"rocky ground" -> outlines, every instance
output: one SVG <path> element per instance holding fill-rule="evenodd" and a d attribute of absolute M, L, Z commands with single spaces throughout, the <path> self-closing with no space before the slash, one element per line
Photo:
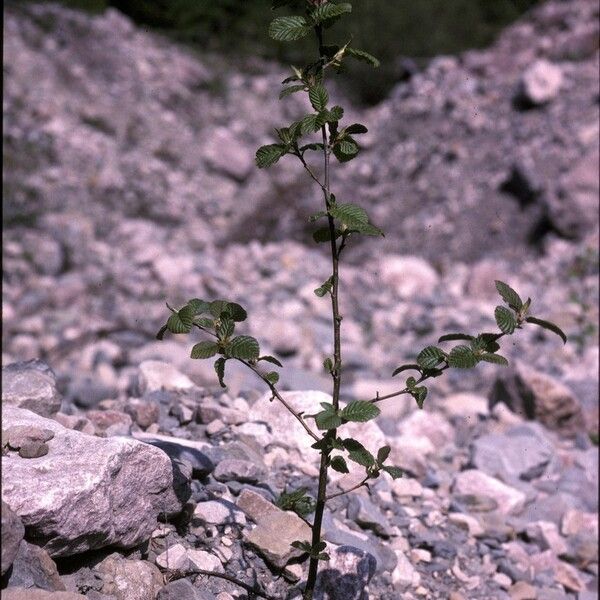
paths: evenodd
<path fill-rule="evenodd" d="M 115 10 L 94 18 L 55 6 L 8 3 L 4 23 L 4 147 L 2 499 L 2 595 L 7 598 L 184 599 L 223 600 L 253 596 L 225 579 L 206 578 L 200 570 L 221 570 L 282 599 L 306 574 L 288 544 L 307 535 L 304 521 L 274 505 L 281 492 L 303 486 L 315 493 L 316 460 L 302 429 L 278 404 L 270 403 L 262 382 L 240 367 L 227 370 L 227 390 L 219 389 L 211 362 L 189 359 L 191 339 L 153 339 L 167 315 L 164 300 L 176 305 L 192 297 L 233 299 L 248 308 L 247 330 L 284 363 L 279 386 L 296 409 L 314 412 L 330 387 L 321 362 L 332 351 L 329 305 L 312 291 L 329 276 L 328 256 L 308 244 L 310 226 L 304 217 L 316 209 L 315 191 L 290 159 L 266 173 L 253 168 L 254 148 L 268 141 L 273 126 L 292 121 L 305 109 L 300 99 L 275 100 L 283 69 L 251 60 L 238 71 L 218 57 L 198 57 L 132 25 Z M 472 372 L 452 371 L 433 383 L 423 412 L 410 401 L 391 401 L 357 435 L 373 450 L 386 443 L 406 475 L 395 482 L 385 476 L 367 489 L 332 501 L 323 529 L 332 557 L 324 566 L 318 597 L 324 600 L 437 598 L 457 600 L 597 598 L 598 478 L 598 362 L 598 6 L 592 1 L 549 2 L 506 31 L 491 49 L 440 59 L 396 88 L 390 99 L 370 111 L 348 108 L 349 117 L 369 125 L 362 158 L 342 168 L 335 182 L 338 197 L 366 203 L 387 238 L 350 246 L 341 274 L 346 400 L 397 390 L 391 371 L 448 330 L 476 332 L 493 327 L 494 279 L 502 279 L 533 300 L 532 313 L 556 321 L 569 335 L 569 343 L 529 326 L 503 346 L 512 368 L 483 365 Z M 330 486 L 350 487 L 356 475 L 334 476 Z"/>

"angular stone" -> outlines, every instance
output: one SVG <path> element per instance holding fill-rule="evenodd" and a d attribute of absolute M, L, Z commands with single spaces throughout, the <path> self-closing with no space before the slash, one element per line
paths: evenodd
<path fill-rule="evenodd" d="M 179 571 L 187 574 L 190 570 L 190 563 L 186 548 L 181 544 L 175 544 L 156 557 L 156 564 L 169 571 Z"/>
<path fill-rule="evenodd" d="M 246 520 L 243 512 L 230 502 L 221 498 L 220 500 L 212 500 L 198 503 L 194 511 L 194 519 L 203 524 L 223 525 L 228 524 L 235 524 L 244 525 Z"/>
<path fill-rule="evenodd" d="M 435 448 L 440 448 L 453 439 L 453 429 L 446 419 L 442 415 L 435 413 L 428 413 L 424 411 L 414 411 L 411 415 L 402 421 L 399 426 L 400 435 L 404 435 L 408 437 L 425 438 L 429 440 Z"/>
<path fill-rule="evenodd" d="M 574 509 L 572 509 L 565 512 L 561 524 L 561 531 L 565 536 L 575 535 L 583 531 L 589 531 L 597 537 L 599 532 L 598 517 L 598 513 L 589 513 Z"/>
<path fill-rule="evenodd" d="M 354 494 L 350 498 L 347 510 L 347 514 L 348 518 L 354 521 L 363 528 L 372 530 L 377 534 L 383 537 L 389 537 L 391 533 L 390 525 L 385 517 L 380 511 L 378 507 L 368 498 L 362 495 Z"/>
<path fill-rule="evenodd" d="M 90 410 L 85 413 L 95 428 L 96 435 L 103 437 L 120 436 L 126 436 L 131 433 L 132 421 L 131 417 L 127 414 L 118 410 Z"/>
<path fill-rule="evenodd" d="M 496 380 L 491 391 L 489 398 L 491 408 L 498 403 L 504 403 L 515 413 L 527 419 L 534 419 L 551 429 L 557 431 L 566 436 L 573 436 L 584 429 L 584 417 L 581 405 L 577 399 L 568 388 L 554 378 L 528 367 L 521 366 L 517 368 L 502 374 Z"/>
<path fill-rule="evenodd" d="M 482 536 L 485 532 L 484 528 L 481 524 L 478 519 L 470 515 L 462 513 L 448 513 L 448 521 L 466 530 L 469 534 L 469 536 L 476 537 Z"/>
<path fill-rule="evenodd" d="M 104 582 L 102 593 L 120 600 L 154 600 L 162 585 L 163 579 L 162 575 L 155 565 L 145 560 L 126 559 L 116 552 L 108 556 L 96 566 L 95 570 L 103 575 Z"/>
<path fill-rule="evenodd" d="M 384 284 L 390 287 L 397 296 L 403 299 L 411 298 L 418 294 L 421 298 L 432 294 L 440 279 L 438 274 L 428 262 L 420 257 L 412 256 L 386 255 L 381 260 L 379 264 L 380 277 Z"/>
<path fill-rule="evenodd" d="M 130 398 L 124 408 L 125 412 L 130 415 L 134 422 L 141 427 L 145 429 L 154 423 L 158 422 L 160 415 L 160 407 L 159 403 L 153 400 L 148 400 L 136 398 Z"/>
<path fill-rule="evenodd" d="M 538 522 L 529 523 L 526 528 L 526 533 L 529 539 L 536 544 L 543 550 L 550 550 L 558 556 L 565 554 L 568 549 L 567 543 L 560 535 L 557 525 L 551 522 L 543 521 L 536 521 Z"/>
<path fill-rule="evenodd" d="M 55 563 L 50 557 L 46 551 L 39 547 L 29 543 L 23 540 L 19 546 L 19 550 L 14 560 L 8 581 L 8 585 L 12 587 L 31 588 L 37 588 L 52 591 L 63 591 L 66 589 L 64 584 L 61 580 Z"/>
<path fill-rule="evenodd" d="M 44 456 L 48 453 L 49 449 L 48 445 L 40 441 L 32 440 L 24 443 L 19 449 L 18 453 L 21 458 L 38 458 Z"/>
<path fill-rule="evenodd" d="M 512 600 L 536 600 L 538 597 L 536 588 L 530 584 L 524 581 L 518 581 L 513 585 L 509 588 L 508 592 Z"/>
<path fill-rule="evenodd" d="M 488 400 L 483 396 L 470 393 L 464 392 L 449 395 L 444 398 L 441 408 L 451 417 L 458 417 L 466 419 L 476 423 L 479 416 L 487 416 L 489 413 Z"/>
<path fill-rule="evenodd" d="M 258 551 L 264 558 L 275 566 L 282 568 L 292 556 L 298 556 L 301 552 L 292 547 L 291 543 L 296 540 L 307 541 L 311 540 L 311 529 L 297 514 L 290 512 L 282 511 L 260 521 L 255 528 L 244 533 L 244 540 Z"/>
<path fill-rule="evenodd" d="M 402 477 L 391 482 L 392 491 L 398 498 L 415 497 L 421 497 L 423 493 L 423 488 L 417 479 L 415 479 L 408 477 Z"/>
<path fill-rule="evenodd" d="M 186 390 L 196 387 L 194 383 L 186 376 L 169 363 L 153 360 L 148 360 L 141 363 L 139 367 L 139 390 L 141 394 L 161 390 Z"/>
<path fill-rule="evenodd" d="M 396 554 L 398 562 L 392 574 L 392 583 L 396 586 L 400 587 L 400 589 L 404 589 L 410 586 L 415 586 L 419 584 L 420 580 L 420 575 L 408 559 L 404 553 L 400 551 L 396 551 Z"/>
<path fill-rule="evenodd" d="M 24 527 L 20 518 L 3 499 L 1 505 L 1 573 L 2 577 L 10 567 L 14 560 L 24 536 Z"/>
<path fill-rule="evenodd" d="M 218 481 L 224 482 L 231 481 L 237 481 L 247 483 L 257 483 L 263 480 L 266 476 L 266 470 L 253 462 L 245 460 L 233 459 L 225 459 L 217 465 L 213 473 L 213 477 Z"/>
<path fill-rule="evenodd" d="M 61 399 L 56 386 L 56 378 L 53 372 L 47 364 L 39 360 L 30 360 L 32 361 L 13 363 L 2 369 L 2 406 L 14 406 L 30 410 L 44 417 L 51 417 L 60 410 Z"/>
<path fill-rule="evenodd" d="M 376 561 L 373 556 L 359 549 L 348 546 L 342 546 L 335 549 L 331 554 L 331 559 L 323 564 L 317 578 L 316 591 L 316 597 L 325 600 L 368 600 L 369 596 L 367 589 L 368 584 L 375 573 L 376 567 Z"/>
<path fill-rule="evenodd" d="M 240 139 L 236 138 L 228 128 L 221 127 L 213 131 L 212 135 L 206 138 L 205 149 L 205 159 L 214 169 L 223 173 L 238 181 L 244 181 L 250 173 L 254 166 L 253 155 L 249 148 L 242 143 Z"/>
<path fill-rule="evenodd" d="M 158 593 L 155 600 L 198 600 L 196 589 L 188 579 L 179 579 L 169 583 L 162 588 Z"/>
<path fill-rule="evenodd" d="M 554 449 L 551 443 L 542 435 L 537 435 L 525 425 L 511 429 L 505 434 L 489 434 L 481 436 L 471 444 L 471 464 L 476 468 L 507 483 L 517 479 L 529 481 L 542 475 L 546 467 L 554 455 Z"/>
<path fill-rule="evenodd" d="M 239 495 L 236 504 L 246 515 L 256 523 L 269 518 L 276 514 L 284 512 L 260 494 L 251 490 L 243 489 Z"/>
<path fill-rule="evenodd" d="M 110 545 L 128 548 L 147 540 L 154 529 L 159 513 L 177 514 L 182 508 L 173 491 L 173 477 L 171 461 L 163 452 L 134 440 L 113 438 L 102 439 L 66 429 L 55 421 L 43 418 L 27 410 L 6 406 L 2 412 L 3 426 L 20 425 L 31 425 L 51 430 L 54 434 L 49 455 L 33 460 L 24 460 L 17 456 L 2 456 L 2 476 L 3 496 L 20 517 L 33 538 L 53 556 L 67 556 Z"/>
<path fill-rule="evenodd" d="M 190 567 L 193 571 L 194 567 L 204 570 L 223 572 L 223 567 L 220 559 L 213 554 L 202 550 L 190 549 L 186 551 L 190 562 Z"/>
<path fill-rule="evenodd" d="M 516 489 L 506 485 L 499 480 L 489 476 L 482 472 L 477 470 L 471 469 L 456 474 L 454 478 L 452 489 L 453 493 L 461 495 L 469 495 L 480 496 L 490 498 L 497 503 L 499 512 L 506 515 L 519 513 L 523 508 L 525 504 L 526 497 L 524 493 Z"/>
<path fill-rule="evenodd" d="M 44 430 L 38 427 L 12 426 L 7 429 L 6 432 L 8 444 L 12 449 L 19 449 L 28 442 L 33 441 L 46 442 L 52 439 L 55 435 L 49 430 Z"/>

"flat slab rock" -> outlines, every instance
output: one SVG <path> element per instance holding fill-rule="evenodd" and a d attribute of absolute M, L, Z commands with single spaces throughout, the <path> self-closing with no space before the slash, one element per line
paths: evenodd
<path fill-rule="evenodd" d="M 182 508 L 173 491 L 173 474 L 171 461 L 163 451 L 135 440 L 123 438 L 99 438 L 65 428 L 55 421 L 41 417 L 30 411 L 5 405 L 2 416 L 2 428 L 18 425 L 36 426 L 54 432 L 47 455 L 32 459 L 24 459 L 13 453 L 2 457 L 2 488 L 3 498 L 21 518 L 28 532 L 28 539 L 43 547 L 52 556 L 68 556 L 111 545 L 127 548 L 135 546 L 149 538 L 156 525 L 157 517 L 160 513 L 175 514 Z"/>

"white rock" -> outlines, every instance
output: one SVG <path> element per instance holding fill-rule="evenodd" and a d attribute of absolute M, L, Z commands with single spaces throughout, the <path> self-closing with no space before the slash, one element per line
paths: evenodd
<path fill-rule="evenodd" d="M 127 548 L 137 545 L 149 538 L 156 526 L 159 513 L 175 514 L 182 508 L 173 491 L 173 474 L 171 461 L 163 451 L 132 439 L 118 438 L 98 438 L 65 428 L 54 420 L 46 419 L 26 410 L 4 405 L 2 413 L 2 428 L 14 425 L 35 426 L 53 431 L 55 437 L 48 442 L 49 450 L 47 455 L 34 459 L 23 459 L 14 454 L 2 457 L 2 493 L 5 500 L 21 518 L 28 531 L 51 556 L 68 556 L 111 545 Z"/>
<path fill-rule="evenodd" d="M 223 568 L 220 560 L 214 555 L 202 550 L 191 549 L 186 552 L 192 567 L 196 566 L 198 569 L 222 572 Z"/>
<path fill-rule="evenodd" d="M 423 488 L 419 481 L 413 478 L 407 477 L 402 477 L 391 482 L 392 490 L 395 495 L 400 498 L 413 497 L 420 497 L 423 493 Z"/>
<path fill-rule="evenodd" d="M 527 68 L 523 74 L 521 80 L 521 92 L 525 99 L 535 105 L 542 105 L 556 98 L 560 90 L 563 80 L 563 74 L 560 67 L 542 59 L 537 61 Z"/>
<path fill-rule="evenodd" d="M 407 299 L 417 296 L 424 297 L 431 295 L 439 282 L 439 276 L 433 268 L 426 260 L 415 256 L 385 255 L 379 263 L 379 270 L 382 282 L 391 287 L 400 298 Z"/>
<path fill-rule="evenodd" d="M 442 416 L 436 413 L 418 410 L 414 412 L 400 423 L 399 428 L 400 434 L 417 438 L 425 437 L 438 449 L 453 439 L 453 429 L 446 419 Z"/>
<path fill-rule="evenodd" d="M 245 145 L 234 135 L 227 128 L 221 127 L 215 130 L 211 136 L 207 138 L 205 145 L 205 151 L 204 156 L 208 163 L 216 170 L 224 173 L 239 181 L 243 181 L 247 177 L 254 167 L 253 155 Z"/>
<path fill-rule="evenodd" d="M 451 416 L 468 419 L 472 422 L 477 422 L 477 416 L 486 416 L 489 414 L 488 401 L 484 396 L 466 392 L 449 395 L 443 399 L 441 406 L 445 413 Z"/>
<path fill-rule="evenodd" d="M 468 531 L 469 535 L 473 537 L 481 536 L 485 533 L 485 529 L 481 524 L 478 519 L 470 515 L 462 513 L 448 513 L 448 520 L 454 524 Z"/>
<path fill-rule="evenodd" d="M 492 498 L 498 503 L 498 511 L 503 514 L 516 514 L 522 510 L 525 504 L 526 497 L 524 493 L 503 483 L 498 479 L 491 477 L 480 471 L 474 469 L 470 469 L 456 474 L 453 484 L 453 493 L 463 495 L 470 494 Z"/>
<path fill-rule="evenodd" d="M 410 586 L 418 586 L 420 582 L 420 576 L 409 560 L 407 558 L 403 552 L 399 551 L 395 551 L 397 559 L 397 563 L 396 567 L 392 573 L 392 583 L 396 586 L 403 588 Z"/>
<path fill-rule="evenodd" d="M 175 544 L 156 557 L 156 564 L 165 569 L 173 571 L 175 570 L 185 572 L 189 571 L 190 561 L 186 549 L 182 544 Z"/>
<path fill-rule="evenodd" d="M 194 383 L 185 375 L 179 371 L 171 364 L 159 361 L 149 360 L 141 363 L 139 367 L 139 382 L 140 392 L 143 393 L 161 390 L 181 390 L 190 389 L 196 387 Z"/>
<path fill-rule="evenodd" d="M 229 523 L 234 523 L 244 525 L 246 521 L 244 513 L 233 504 L 223 499 L 218 500 L 212 500 L 198 503 L 194 511 L 194 519 L 202 523 L 218 525 Z"/>

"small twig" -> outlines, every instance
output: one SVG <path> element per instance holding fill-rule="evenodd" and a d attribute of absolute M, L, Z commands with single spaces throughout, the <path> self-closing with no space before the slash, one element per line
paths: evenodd
<path fill-rule="evenodd" d="M 234 577 L 220 572 L 199 569 L 196 571 L 198 574 L 220 578 L 228 581 L 244 589 L 248 592 L 267 600 L 276 600 L 276 599 L 268 595 L 263 591 L 259 588 L 252 586 L 241 581 Z"/>
<path fill-rule="evenodd" d="M 326 188 L 324 184 L 316 177 L 301 153 L 297 151 L 296 155 L 300 160 L 304 168 L 310 176 L 319 186 L 324 192 Z"/>
<path fill-rule="evenodd" d="M 360 482 L 354 486 L 346 490 L 341 491 L 327 496 L 326 499 L 328 501 L 334 498 L 347 494 L 360 488 L 366 486 L 367 482 L 371 477 L 367 476 Z"/>

